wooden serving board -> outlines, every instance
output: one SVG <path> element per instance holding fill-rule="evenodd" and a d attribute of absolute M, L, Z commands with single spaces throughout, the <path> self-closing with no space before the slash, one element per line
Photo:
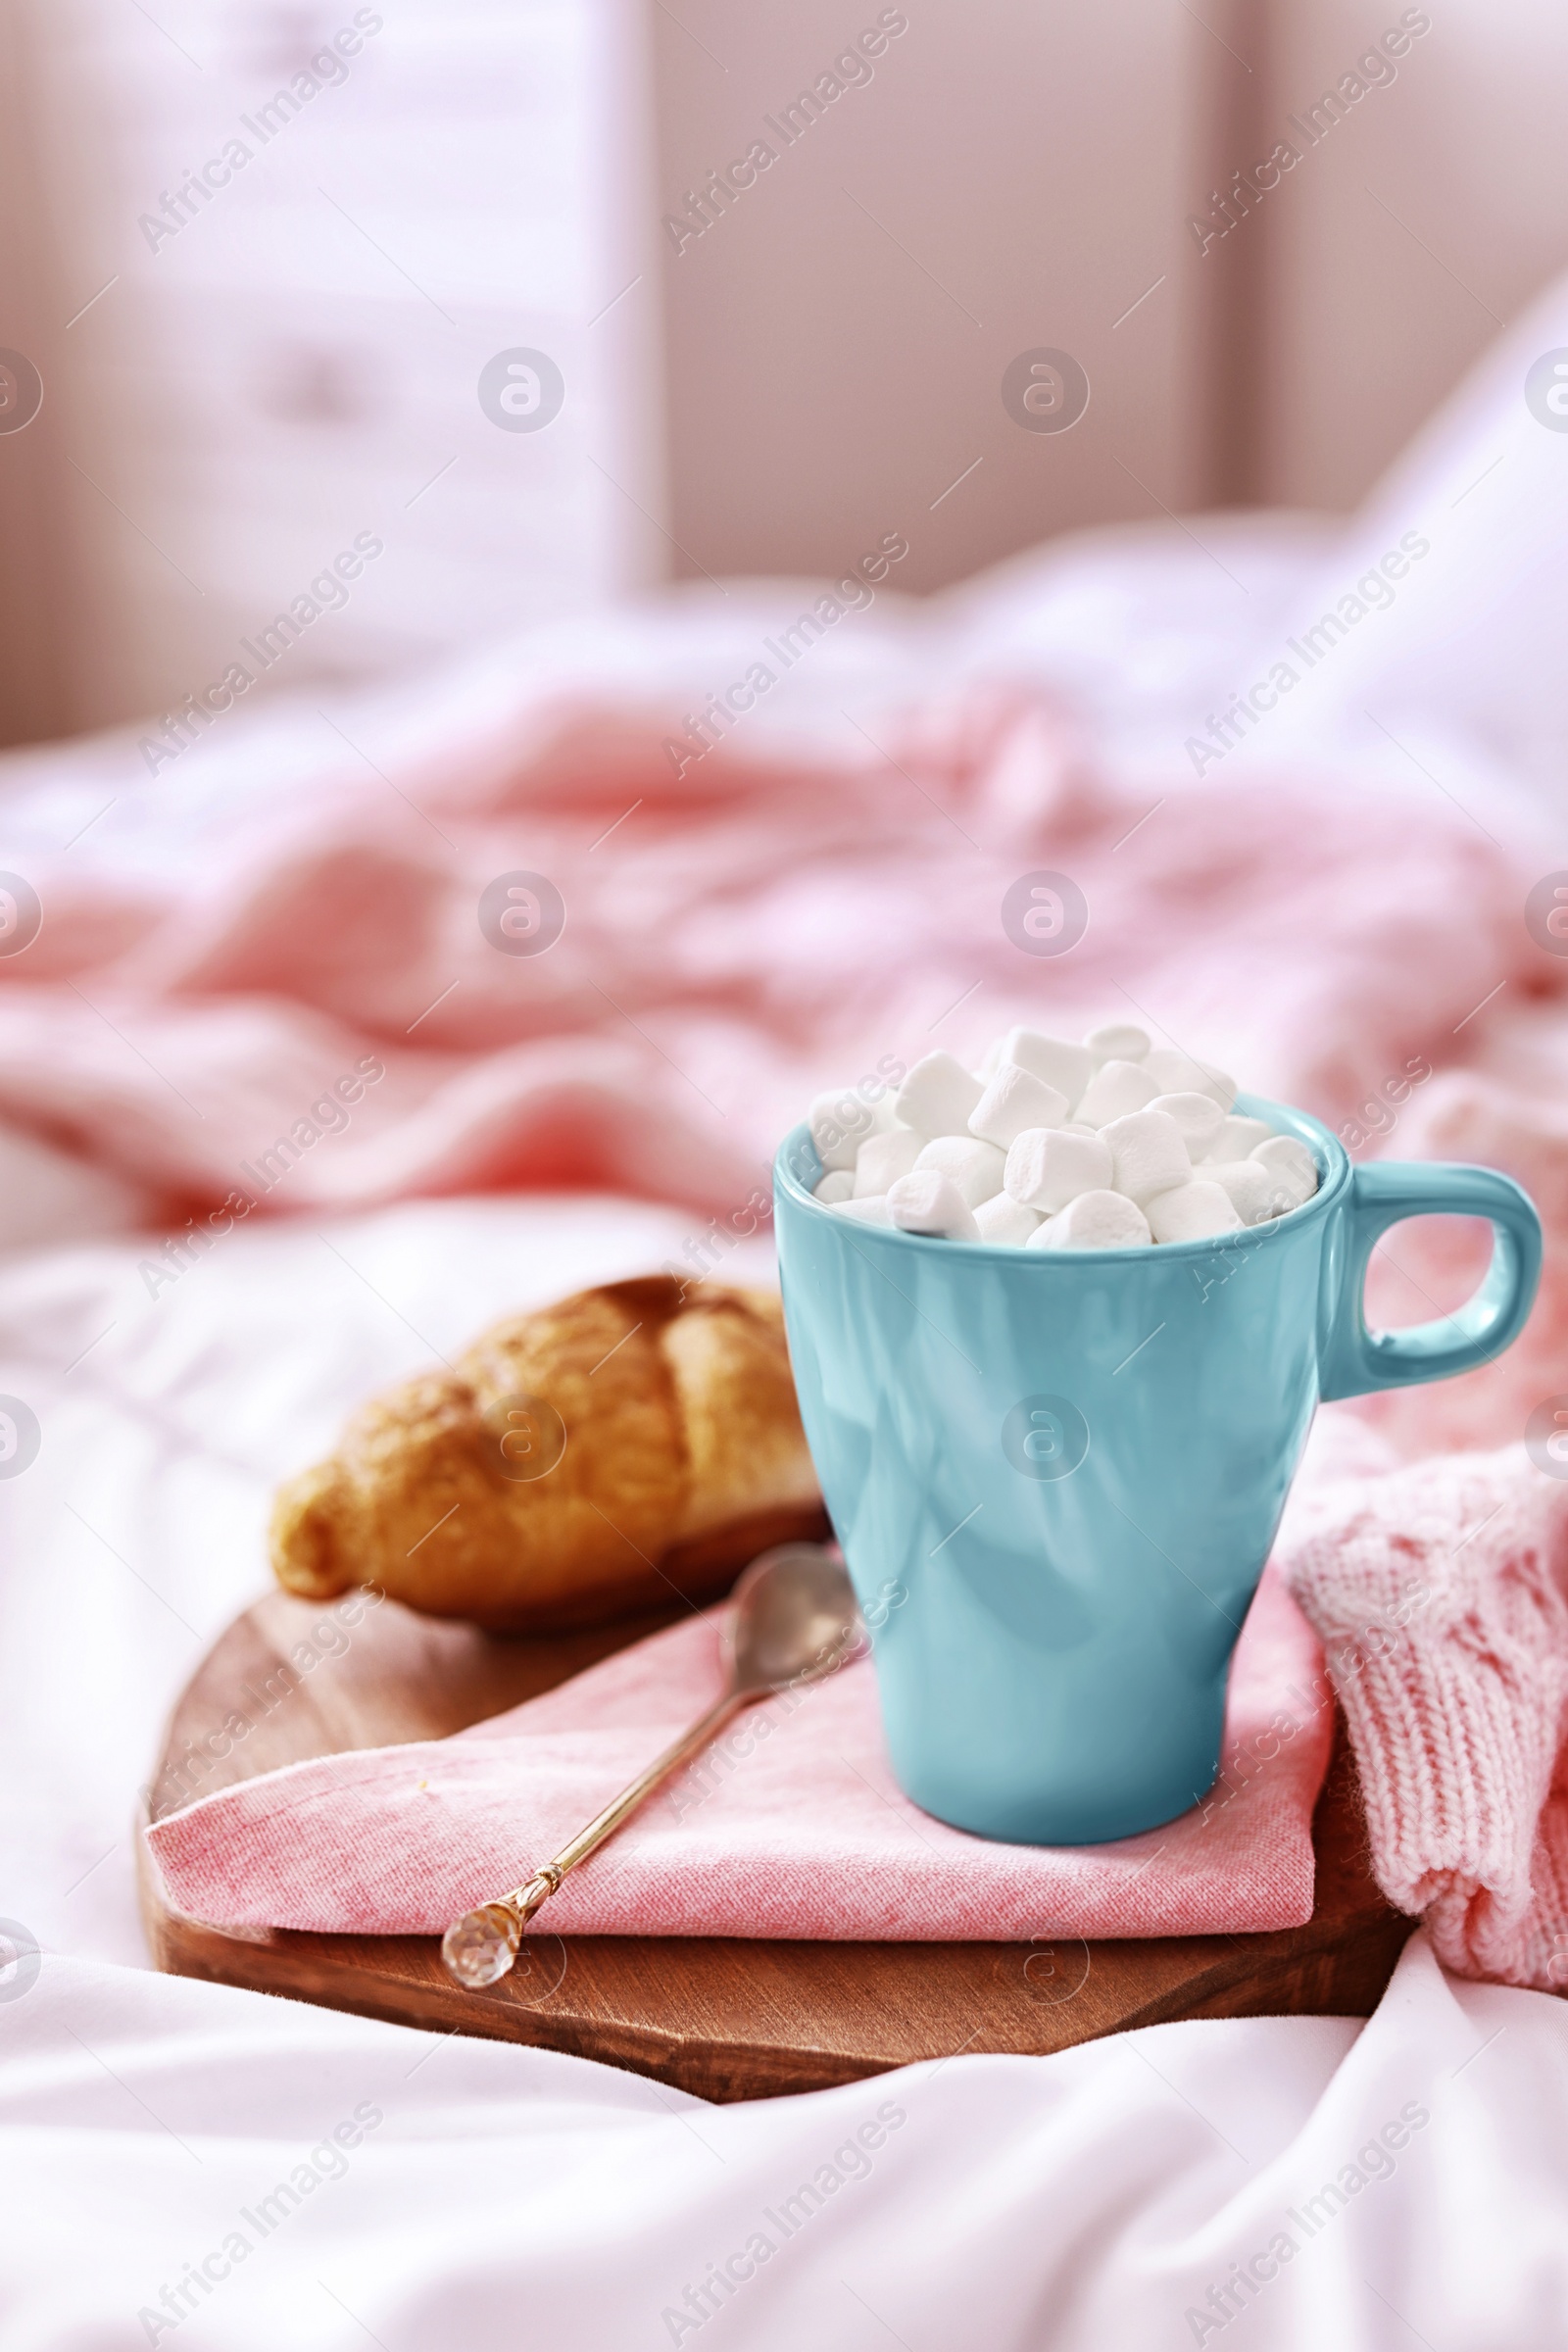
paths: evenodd
<path fill-rule="evenodd" d="M 715 2101 L 804 2091 L 959 2052 L 1045 2054 L 1129 2027 L 1186 2018 L 1293 2013 L 1370 2015 L 1414 1923 L 1386 1904 L 1370 1875 L 1354 1769 L 1342 1740 L 1316 1813 L 1317 1903 L 1307 1926 L 1262 1935 L 1112 1941 L 898 1943 L 528 1936 L 519 1969 L 487 1993 L 463 1992 L 444 1974 L 435 1937 L 369 1937 L 278 1931 L 224 1933 L 169 1912 L 143 1860 L 143 1909 L 150 1943 L 159 1968 L 386 2019 L 438 2034 L 457 2032 L 532 2043 L 626 2067 Z M 265 1770 L 324 1753 L 446 1736 L 537 1694 L 670 1620 L 673 1611 L 582 1632 L 535 1638 L 500 1637 L 426 1619 L 385 1600 L 347 1632 L 347 1647 L 301 1676 L 286 1666 L 290 1652 L 321 1619 L 321 1608 L 276 1593 L 251 1607 L 222 1636 L 175 1708 L 147 1817 Z M 185 1759 L 237 1714 L 250 1728 L 223 1758 L 208 1758 L 194 1783 Z"/>

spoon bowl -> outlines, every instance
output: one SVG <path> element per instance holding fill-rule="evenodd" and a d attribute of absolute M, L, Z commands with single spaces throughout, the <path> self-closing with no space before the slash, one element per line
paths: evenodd
<path fill-rule="evenodd" d="M 801 1543 L 782 1545 L 762 1554 L 748 1567 L 735 1586 L 724 1639 L 732 1688 L 738 1692 L 762 1694 L 822 1678 L 862 1651 L 866 1638 L 843 1559 L 823 1545 Z"/>

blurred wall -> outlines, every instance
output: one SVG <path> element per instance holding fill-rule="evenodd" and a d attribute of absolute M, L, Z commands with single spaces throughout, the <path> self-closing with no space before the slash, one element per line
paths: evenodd
<path fill-rule="evenodd" d="M 0 744 L 32 741 L 63 730 L 73 710 L 67 652 L 71 593 L 79 571 L 79 552 L 69 546 L 65 417 L 60 402 L 47 396 L 57 381 L 64 317 L 58 308 L 59 259 L 42 196 L 43 163 L 35 103 L 36 66 L 29 20 L 23 12 L 0 6 Z M 20 353 L 39 370 L 45 388 L 44 406 L 29 417 L 27 386 L 5 355 Z"/>
<path fill-rule="evenodd" d="M 46 630 L 62 672 L 32 710 L 32 732 L 197 709 L 289 688 L 386 673 L 663 574 L 660 364 L 643 0 L 0 0 L 0 26 L 31 52 L 14 101 L 38 137 L 11 233 L 37 291 L 25 324 L 49 382 L 47 420 L 66 462 L 53 464 L 40 423 L 0 444 L 0 477 L 35 475 L 33 536 L 70 546 L 68 592 Z M 542 429 L 506 406 L 533 377 L 486 386 L 485 368 L 517 353 L 544 353 Z"/>
<path fill-rule="evenodd" d="M 685 0 L 677 13 L 654 10 L 673 534 L 683 571 L 828 570 L 895 528 L 910 542 L 897 584 L 927 589 L 1066 526 L 1202 504 L 1210 485 L 1204 425 L 1205 282 L 1183 225 L 1193 184 L 1206 163 L 1214 90 L 1232 61 L 1190 13 L 1141 0 L 1103 0 L 1093 11 L 1015 0 L 882 8 L 876 0 L 802 0 L 788 11 L 735 11 L 720 0 Z M 1003 406 L 1003 377 L 1019 353 L 1061 348 L 1087 371 L 1092 397 L 1081 422 L 1059 433 L 1025 429 Z M 704 179 L 758 151 L 773 154 L 730 200 Z"/>
<path fill-rule="evenodd" d="M 912 540 L 904 584 L 930 588 L 1065 526 L 1208 504 L 1349 509 L 1497 331 L 1568 260 L 1568 11 L 1528 0 L 1502 11 L 1477 0 L 1216 0 L 1175 11 L 1120 0 L 1091 12 L 999 0 L 934 10 L 914 3 L 870 86 L 850 91 L 702 238 L 663 252 L 673 521 L 683 569 L 828 568 L 859 531 L 894 514 Z M 787 19 L 735 24 L 716 0 L 656 13 L 662 177 L 669 203 L 727 159 L 876 12 L 809 0 Z M 1025 344 L 1060 342 L 1084 359 L 1095 388 L 1084 423 L 1056 441 L 1012 430 L 997 396 L 1004 362 Z M 1213 205 L 1284 142 L 1298 158 L 1231 214 Z M 1115 315 L 1163 270 L 1167 281 L 1119 328 Z M 977 456 L 984 464 L 932 513 L 934 495 Z"/>
<path fill-rule="evenodd" d="M 1439 0 L 1389 73 L 1358 78 L 1356 61 L 1412 11 L 1378 0 L 1105 0 L 1092 12 L 1035 0 L 799 0 L 791 12 L 666 0 L 387 0 L 344 85 L 328 88 L 214 205 L 151 247 L 137 217 L 358 12 L 339 0 L 0 0 L 0 344 L 36 355 L 49 397 L 25 432 L 0 432 L 0 740 L 22 741 L 177 706 L 365 528 L 387 550 L 256 687 L 375 674 L 649 578 L 835 569 L 894 533 L 908 544 L 893 581 L 926 591 L 1069 527 L 1233 503 L 1348 507 L 1516 307 L 1568 261 L 1563 113 L 1568 100 L 1568 17 L 1527 0 L 1503 16 Z M 500 346 L 557 344 L 577 399 L 549 434 L 511 436 L 480 415 L 475 373 Z M 1065 431 L 1048 402 L 1069 387 L 1042 352 L 1062 353 L 1089 405 Z M 1263 190 L 1255 169 L 1284 140 L 1300 152 Z"/>
<path fill-rule="evenodd" d="M 1266 291 L 1263 455 L 1257 490 L 1267 502 L 1338 509 L 1352 505 L 1491 340 L 1568 261 L 1568 10 L 1542 0 L 1436 0 L 1412 13 L 1397 0 L 1312 0 L 1278 10 L 1260 155 L 1273 137 L 1293 135 L 1302 159 L 1244 228 L 1260 230 Z M 1368 89 L 1314 145 L 1283 128 L 1292 114 L 1300 121 L 1388 28 L 1400 26 L 1408 12 L 1430 19 L 1431 30 L 1413 41 L 1392 84 Z"/>

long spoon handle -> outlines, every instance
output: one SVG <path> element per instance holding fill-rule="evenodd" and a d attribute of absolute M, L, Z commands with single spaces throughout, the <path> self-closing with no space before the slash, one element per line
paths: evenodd
<path fill-rule="evenodd" d="M 557 1891 L 566 1875 L 601 1846 L 661 1784 L 705 1747 L 734 1713 L 764 1693 L 731 1688 L 548 1862 L 541 1866 L 529 1880 L 495 1900 L 516 1913 L 523 1928 L 542 1904 Z"/>

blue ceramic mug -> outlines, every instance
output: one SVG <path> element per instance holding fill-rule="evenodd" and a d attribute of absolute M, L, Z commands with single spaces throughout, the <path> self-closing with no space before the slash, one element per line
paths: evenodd
<path fill-rule="evenodd" d="M 1068 1845 L 1113 1839 L 1163 1824 L 1195 1804 L 1216 1777 L 1231 1654 L 1271 1545 L 1318 1399 L 1446 1377 L 1491 1359 L 1517 1337 L 1535 1298 L 1542 1253 L 1540 1218 L 1514 1182 L 1482 1167 L 1417 1163 L 1351 1166 L 1339 1141 L 1310 1116 L 1246 1097 L 1236 1108 L 1302 1141 L 1317 1159 L 1321 1189 L 1307 1204 L 1274 1223 L 1214 1239 L 1136 1250 L 1049 1251 L 945 1242 L 844 1219 L 810 1198 L 822 1168 L 804 1125 L 784 1142 L 775 1168 L 777 1241 L 788 1336 L 806 1432 L 832 1521 L 873 1635 L 886 1740 L 898 1780 L 914 1802 L 956 1827 L 1008 1840 Z M 1477 1294 L 1451 1317 L 1392 1335 L 1368 1332 L 1361 1303 L 1365 1266 L 1378 1236 L 1400 1219 L 1430 1213 L 1483 1215 L 1495 1229 L 1492 1267 Z"/>

